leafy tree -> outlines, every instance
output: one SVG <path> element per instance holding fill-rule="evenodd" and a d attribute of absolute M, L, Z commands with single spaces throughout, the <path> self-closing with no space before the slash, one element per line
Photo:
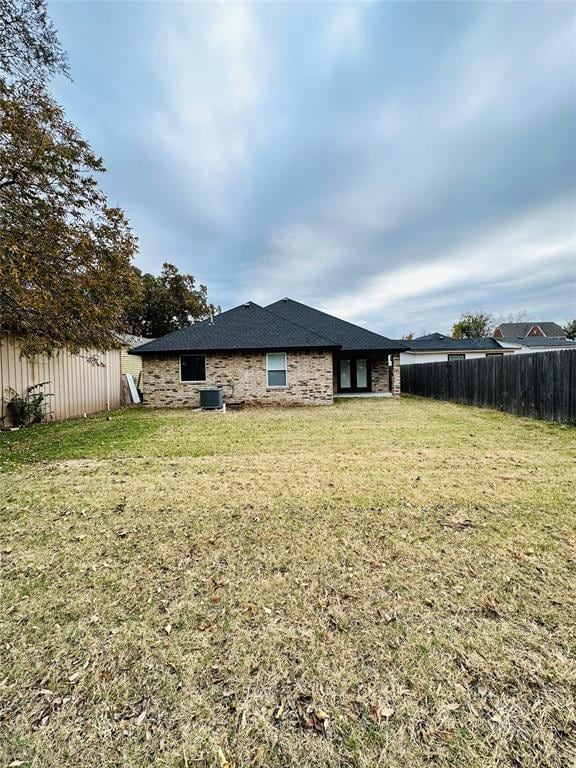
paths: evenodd
<path fill-rule="evenodd" d="M 576 338 L 576 318 L 567 322 L 563 329 L 566 334 L 567 338 L 575 340 Z"/>
<path fill-rule="evenodd" d="M 8 77 L 37 83 L 44 82 L 47 78 L 56 74 L 68 74 L 67 58 L 60 45 L 53 25 L 47 14 L 45 0 L 0 0 L 0 70 L 3 78 Z"/>
<path fill-rule="evenodd" d="M 452 326 L 452 334 L 453 338 L 480 338 L 490 336 L 493 331 L 493 320 L 492 315 L 480 312 L 475 313 L 468 313 L 462 314 L 461 319 Z"/>
<path fill-rule="evenodd" d="M 0 330 L 9 331 L 20 337 L 26 353 L 48 352 L 66 343 L 73 350 L 89 347 L 104 349 L 117 343 L 115 332 L 119 328 L 126 303 L 135 300 L 139 286 L 131 262 L 136 251 L 136 240 L 122 211 L 109 205 L 96 180 L 96 174 L 104 171 L 103 164 L 45 89 L 45 80 L 56 72 L 66 73 L 66 62 L 47 16 L 43 0 L 0 0 L 2 19 L 0 29 L 0 88 Z"/>
<path fill-rule="evenodd" d="M 189 274 L 181 274 L 176 266 L 164 262 L 161 274 L 157 276 L 134 269 L 142 283 L 139 298 L 129 308 L 126 315 L 126 323 L 134 334 L 155 338 L 179 329 L 195 321 L 202 320 L 220 311 L 219 307 L 216 307 L 208 302 L 206 285 L 197 285 L 195 278 Z"/>

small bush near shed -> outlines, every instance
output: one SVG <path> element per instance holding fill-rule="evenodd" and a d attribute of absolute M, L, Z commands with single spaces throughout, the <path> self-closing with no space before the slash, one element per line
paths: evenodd
<path fill-rule="evenodd" d="M 51 382 L 42 382 L 27 388 L 24 395 L 20 395 L 16 390 L 10 387 L 7 391 L 10 396 L 10 399 L 7 404 L 7 411 L 12 423 L 14 427 L 28 426 L 38 423 L 44 420 L 45 414 L 46 398 L 52 396 L 43 392 L 42 388 Z"/>

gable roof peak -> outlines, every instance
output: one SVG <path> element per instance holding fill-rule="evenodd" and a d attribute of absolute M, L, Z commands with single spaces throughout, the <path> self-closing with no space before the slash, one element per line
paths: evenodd
<path fill-rule="evenodd" d="M 505 338 L 521 338 L 525 337 L 535 328 L 540 330 L 544 336 L 551 338 L 561 338 L 565 337 L 565 333 L 562 327 L 558 324 L 552 321 L 522 321 L 520 322 L 506 322 L 499 324 L 495 330 L 495 333 L 500 334 Z"/>
<path fill-rule="evenodd" d="M 405 350 L 409 347 L 403 342 L 390 339 L 384 336 L 288 297 L 284 297 L 266 306 L 265 309 L 305 329 L 312 331 L 332 340 L 345 351 L 357 351 L 380 350 L 390 352 Z"/>
<path fill-rule="evenodd" d="M 412 340 L 418 341 L 421 340 L 438 340 L 451 338 L 446 335 L 439 332 L 433 332 L 431 333 L 416 337 Z"/>

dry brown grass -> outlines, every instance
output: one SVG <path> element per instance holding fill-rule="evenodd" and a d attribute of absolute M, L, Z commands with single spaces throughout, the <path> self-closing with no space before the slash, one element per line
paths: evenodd
<path fill-rule="evenodd" d="M 33 429 L 6 439 L 1 487 L 0 764 L 59 768 L 239 766 L 381 767 L 456 766 L 460 768 L 567 766 L 576 762 L 575 432 L 567 428 L 444 403 L 407 398 L 400 401 L 349 401 L 327 409 L 255 410 L 222 415 L 185 412 L 126 412 L 106 418 Z"/>

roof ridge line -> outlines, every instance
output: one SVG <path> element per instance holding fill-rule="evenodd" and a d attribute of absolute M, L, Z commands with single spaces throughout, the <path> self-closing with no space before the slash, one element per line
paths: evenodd
<path fill-rule="evenodd" d="M 312 310 L 332 319 L 351 326 L 355 328 L 383 339 L 392 342 L 401 340 L 396 339 L 392 339 L 355 323 L 343 319 L 324 311 L 288 297 L 283 298 L 271 303 L 275 304 L 286 300 Z M 298 326 L 306 330 L 310 330 L 305 326 Z M 263 308 L 268 310 L 270 305 Z"/>
<path fill-rule="evenodd" d="M 265 311 L 272 316 L 277 319 L 279 319 L 295 327 L 310 333 L 314 336 L 323 341 L 328 342 L 332 345 L 341 348 L 342 345 L 326 336 L 321 335 L 307 327 L 286 318 L 273 312 L 266 307 L 260 307 Z"/>

